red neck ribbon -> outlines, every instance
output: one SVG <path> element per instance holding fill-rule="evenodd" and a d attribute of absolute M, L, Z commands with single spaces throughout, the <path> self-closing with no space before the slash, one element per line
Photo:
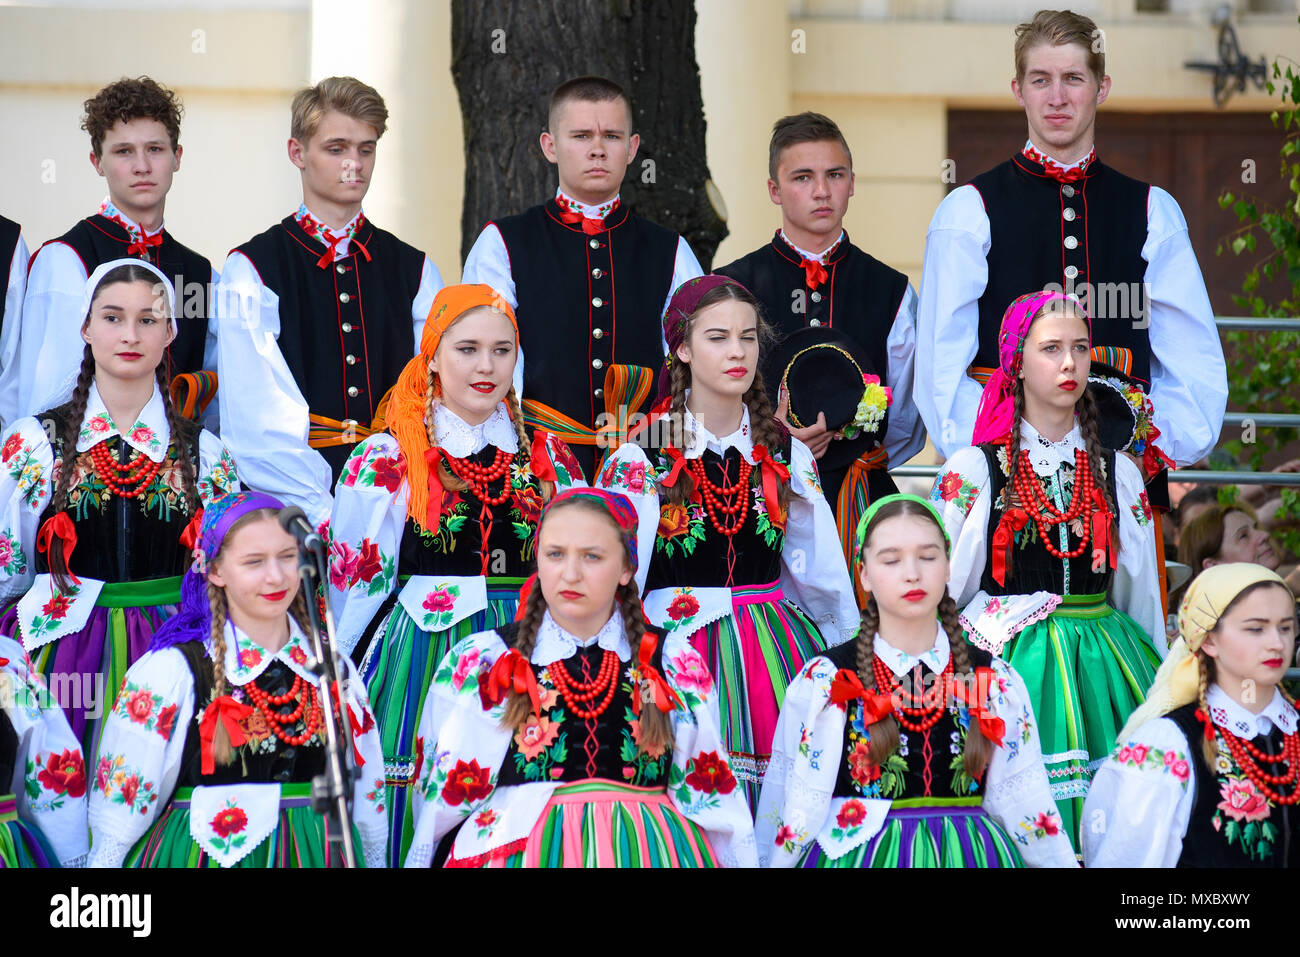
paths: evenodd
<path fill-rule="evenodd" d="M 1024 509 L 1014 507 L 1006 510 L 994 533 L 991 549 L 992 567 L 992 578 L 1001 585 L 1005 585 L 1005 580 L 1011 552 L 1014 545 L 1014 535 L 1024 529 L 1029 520 L 1029 515 Z"/>
<path fill-rule="evenodd" d="M 753 446 L 753 458 L 760 465 L 762 485 L 765 502 L 769 515 L 775 516 L 780 514 L 779 496 L 777 484 L 779 480 L 788 481 L 790 477 L 789 469 L 774 458 L 765 446 L 757 444 Z"/>
<path fill-rule="evenodd" d="M 953 681 L 954 696 L 966 706 L 972 718 L 976 720 L 983 735 L 997 746 L 1001 747 L 1005 733 L 1005 722 L 988 711 L 987 703 L 992 685 L 996 678 L 991 668 L 978 666 L 974 671 L 975 677 L 975 686 L 973 691 L 967 681 Z"/>
<path fill-rule="evenodd" d="M 856 672 L 848 669 L 840 669 L 833 678 L 831 689 L 831 702 L 843 708 L 847 702 L 856 698 L 863 700 L 863 723 L 868 726 L 876 723 L 892 714 L 894 710 L 893 697 L 864 688 Z"/>
<path fill-rule="evenodd" d="M 534 715 L 540 716 L 540 696 L 535 674 L 528 660 L 523 657 L 517 649 L 510 649 L 507 653 L 499 657 L 490 670 L 485 681 L 480 678 L 480 696 L 485 710 L 501 702 L 512 688 L 517 694 L 527 694 L 531 702 Z"/>
<path fill-rule="evenodd" d="M 74 583 L 80 584 L 80 580 L 70 569 L 70 557 L 77 545 L 77 537 L 74 525 L 65 511 L 60 511 L 45 521 L 39 531 L 37 538 L 37 551 L 48 555 L 56 539 L 61 540 L 64 566 Z"/>
<path fill-rule="evenodd" d="M 647 632 L 642 636 L 638 653 L 639 670 L 644 680 L 648 681 L 652 691 L 654 704 L 662 713 L 668 713 L 676 707 L 682 707 L 681 701 L 661 673 L 650 662 L 659 640 L 654 634 Z M 633 691 L 633 710 L 636 715 L 640 716 L 642 699 L 638 688 Z"/>
<path fill-rule="evenodd" d="M 800 264 L 805 272 L 808 289 L 815 290 L 828 279 L 828 272 L 821 261 L 813 259 L 803 258 Z"/>
<path fill-rule="evenodd" d="M 580 223 L 583 232 L 588 235 L 597 235 L 605 230 L 602 219 L 585 217 L 575 210 L 562 207 L 559 212 L 561 221 L 567 225 L 576 225 Z"/>
<path fill-rule="evenodd" d="M 200 725 L 201 759 L 201 774 L 214 774 L 215 764 L 213 752 L 213 740 L 218 722 L 225 726 L 232 745 L 237 747 L 245 743 L 246 738 L 239 722 L 253 713 L 253 707 L 237 702 L 232 696 L 226 695 L 214 700 L 205 710 Z"/>

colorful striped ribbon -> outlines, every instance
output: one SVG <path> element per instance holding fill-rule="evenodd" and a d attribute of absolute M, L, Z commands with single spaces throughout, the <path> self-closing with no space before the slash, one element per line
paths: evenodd
<path fill-rule="evenodd" d="M 379 402 L 372 422 L 367 426 L 355 420 L 337 420 L 314 413 L 309 413 L 309 427 L 308 446 L 315 449 L 359 443 L 370 436 L 384 431 L 386 427 L 386 414 L 392 391 L 391 388 Z"/>
<path fill-rule="evenodd" d="M 201 416 L 216 394 L 218 386 L 218 378 L 217 373 L 204 370 L 199 372 L 178 374 L 170 381 L 169 390 L 173 404 L 184 417 L 194 420 Z"/>
<path fill-rule="evenodd" d="M 872 470 L 888 468 L 889 460 L 888 454 L 883 447 L 878 447 L 861 456 L 850 465 L 838 492 L 835 511 L 838 532 L 860 608 L 867 598 L 858 579 L 856 565 L 855 534 L 858 522 L 871 503 L 867 473 Z"/>
<path fill-rule="evenodd" d="M 595 474 L 599 473 L 607 456 L 626 440 L 629 418 L 634 415 L 648 396 L 652 387 L 654 374 L 650 368 L 629 364 L 612 364 L 607 368 L 602 393 L 607 423 L 598 429 L 583 424 L 554 408 L 536 400 L 526 399 L 521 403 L 526 424 L 553 434 L 568 444 L 593 446 L 603 450 L 598 453 Z"/>

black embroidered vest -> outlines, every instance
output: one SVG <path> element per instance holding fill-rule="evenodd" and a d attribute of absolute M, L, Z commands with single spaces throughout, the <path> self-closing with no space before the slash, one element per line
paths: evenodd
<path fill-rule="evenodd" d="M 1151 353 L 1147 329 L 1150 313 L 1143 282 L 1147 265 L 1141 254 L 1147 235 L 1147 206 L 1150 187 L 1094 160 L 1083 178 L 1072 184 L 1062 184 L 1044 174 L 1041 166 L 1019 154 L 970 181 L 982 198 L 991 229 L 991 246 L 987 255 L 988 283 L 979 300 L 979 345 L 973 364 L 993 368 L 998 366 L 997 340 L 1003 313 L 1015 298 L 1051 285 L 1080 296 L 1088 292 L 1094 346 L 1121 346 L 1132 351 L 1132 374 L 1149 389 Z"/>
<path fill-rule="evenodd" d="M 212 267 L 207 259 L 179 243 L 164 229 L 162 245 L 150 248 L 145 258 L 156 267 L 173 283 L 176 296 L 176 317 L 177 335 L 167 350 L 170 376 L 202 371 L 208 322 L 211 313 Z M 69 245 L 81 259 L 88 276 L 102 263 L 128 257 L 127 249 L 133 240 L 123 227 L 101 215 L 95 214 L 79 222 L 55 241 Z"/>
<path fill-rule="evenodd" d="M 699 487 L 684 507 L 661 502 L 659 527 L 646 585 L 646 590 L 687 585 L 697 587 L 741 587 L 773 583 L 780 578 L 786 516 L 769 516 L 762 490 L 760 467 L 752 466 L 747 504 L 743 510 L 743 524 L 731 538 L 716 530 Z M 710 449 L 701 456 L 706 475 L 716 486 L 733 485 L 738 480 L 742 456 L 734 446 L 721 457 Z M 661 451 L 654 461 L 660 480 L 669 473 L 673 461 Z M 783 463 L 789 464 L 789 439 L 784 449 L 776 453 Z M 718 518 L 726 528 L 733 520 L 718 512 Z"/>
<path fill-rule="evenodd" d="M 178 419 L 182 434 L 172 436 L 165 460 L 148 489 L 138 497 L 126 498 L 109 492 L 92 467 L 90 450 L 75 457 L 75 472 L 64 509 L 76 529 L 77 543 L 70 560 L 70 570 L 78 576 L 119 583 L 183 575 L 191 563 L 191 551 L 180 544 L 180 537 L 191 517 L 177 454 L 178 442 L 187 443 L 192 467 L 198 471 L 200 426 L 188 420 Z M 60 437 L 62 424 L 70 417 L 71 402 L 36 415 L 50 440 L 57 472 L 66 454 Z M 117 435 L 103 442 L 117 462 L 127 462 L 135 451 Z M 37 574 L 50 572 L 47 553 L 36 553 L 35 570 Z M 42 524 L 55 513 L 53 497 L 41 515 Z"/>
<path fill-rule="evenodd" d="M 846 234 L 825 266 L 829 278 L 814 290 L 809 288 L 801 256 L 781 238 L 779 230 L 769 244 L 714 272 L 739 280 L 762 303 L 764 317 L 779 340 L 806 326 L 832 327 L 853 339 L 871 359 L 874 373 L 886 384 L 888 365 L 887 340 L 907 289 L 907 277 L 854 246 Z M 834 503 L 848 466 L 876 444 L 876 437 L 860 436 L 856 439 L 832 441 L 818 464 L 822 485 L 829 502 Z M 872 500 L 898 491 L 885 470 L 872 470 L 867 477 Z M 775 408 L 783 370 L 772 367 L 767 360 L 771 353 L 765 351 L 762 369 L 765 385 Z M 888 412 L 877 433 L 882 437 L 888 430 Z"/>
<path fill-rule="evenodd" d="M 1193 716 L 1199 705 L 1191 702 L 1167 715 L 1182 731 L 1188 742 L 1190 763 L 1195 777 L 1195 799 L 1177 866 L 1181 868 L 1212 867 L 1257 867 L 1287 868 L 1300 866 L 1300 844 L 1297 840 L 1300 812 L 1295 806 L 1282 806 L 1267 800 L 1232 760 L 1220 741 L 1219 768 L 1209 768 L 1201 747 L 1205 726 Z M 1261 751 L 1278 755 L 1282 753 L 1283 734 L 1275 727 L 1269 736 L 1258 735 L 1250 742 Z M 1286 765 L 1280 762 L 1262 767 L 1266 773 L 1276 775 L 1286 773 Z"/>
<path fill-rule="evenodd" d="M 935 724 L 925 732 L 914 732 L 900 727 L 900 748 L 879 768 L 874 768 L 868 759 L 867 737 L 862 721 L 861 700 L 849 702 L 834 794 L 839 797 L 881 797 L 896 800 L 911 798 L 971 798 L 983 796 L 983 780 L 975 781 L 965 771 L 962 763 L 967 730 L 959 721 L 955 708 L 949 707 Z M 824 655 L 838 668 L 856 672 L 856 639 L 829 649 Z M 993 657 L 984 650 L 971 646 L 969 652 L 972 668 L 989 666 Z M 927 682 L 938 679 L 926 668 L 921 668 Z M 903 687 L 909 691 L 916 691 L 905 680 Z"/>
<path fill-rule="evenodd" d="M 1015 535 L 1011 562 L 1004 586 L 993 580 L 991 557 L 986 563 L 980 587 L 991 595 L 1028 594 L 1042 590 L 1062 595 L 1081 595 L 1106 593 L 1113 575 L 1107 563 L 1101 572 L 1092 572 L 1092 542 L 1079 556 L 1063 561 L 1050 554 L 1042 542 L 1036 525 L 1032 519 Z M 999 464 L 1001 445 L 986 444 L 978 447 L 984 454 L 989 468 L 990 482 L 984 493 L 990 498 L 991 505 L 986 532 L 987 547 L 991 550 L 994 535 L 1004 513 L 1001 494 L 1009 480 Z M 1106 472 L 1105 485 L 1111 502 L 1116 502 L 1115 469 L 1115 452 L 1103 449 L 1102 458 Z M 1062 466 L 1055 474 L 1055 479 L 1062 482 L 1065 503 L 1068 507 L 1073 486 L 1073 466 Z M 1079 534 L 1069 531 L 1068 546 L 1063 549 L 1060 542 L 1060 525 L 1047 529 L 1053 543 L 1058 550 L 1069 551 L 1079 547 Z M 1035 476 L 1051 502 L 1049 481 Z"/>
<path fill-rule="evenodd" d="M 572 678 L 581 681 L 597 678 L 605 652 L 594 643 L 565 660 L 546 667 L 533 666 L 542 700 L 542 718 L 531 716 L 513 733 L 497 782 L 498 787 L 542 781 L 574 782 L 594 777 L 639 786 L 666 786 L 672 761 L 671 745 L 654 755 L 643 753 L 637 745 L 639 721 L 632 708 L 632 695 L 639 693 L 628 676 L 636 663 L 637 648 L 633 648 L 633 661 L 618 665 L 618 685 L 610 704 L 594 719 L 581 718 L 557 692 L 549 674 L 551 668 L 565 667 Z M 518 631 L 517 622 L 496 629 L 507 647 L 513 647 Z M 662 674 L 663 634 L 652 630 L 659 640 L 650 662 Z"/>
<path fill-rule="evenodd" d="M 651 369 L 657 376 L 663 361 L 662 313 L 672 289 L 678 237 L 672 231 L 634 215 L 625 204 L 605 218 L 605 231 L 593 237 L 562 222 L 554 199 L 495 222 L 505 244 L 515 285 L 521 348 L 525 357 L 524 394 L 592 428 L 605 409 L 602 386 L 610 363 L 633 364 Z M 573 450 L 586 475 L 593 474 L 595 455 L 592 446 L 577 445 Z M 654 391 L 640 409 L 627 410 L 629 423 L 636 411 L 646 412 Z"/>
<path fill-rule="evenodd" d="M 416 351 L 411 306 L 418 292 L 425 255 L 367 220 L 354 236 L 349 255 L 321 268 L 317 262 L 326 249 L 290 216 L 236 249 L 252 261 L 264 285 L 280 298 L 278 346 L 311 412 L 338 421 L 353 420 L 368 427 L 380 402 Z M 319 449 L 331 468 L 336 481 L 354 443 Z"/>

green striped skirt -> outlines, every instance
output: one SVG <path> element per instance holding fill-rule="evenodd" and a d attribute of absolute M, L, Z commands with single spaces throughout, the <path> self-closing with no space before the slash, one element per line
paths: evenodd
<path fill-rule="evenodd" d="M 827 858 L 816 841 L 810 848 L 801 866 L 807 868 L 1020 868 L 1024 866 L 1014 842 L 1003 829 L 982 810 L 980 797 L 943 799 L 925 798 L 894 801 L 881 831 L 872 839 L 834 860 Z"/>
<path fill-rule="evenodd" d="M 1002 656 L 1025 680 L 1038 725 L 1038 732 L 1053 795 L 1075 850 L 1079 851 L 1078 830 L 1084 802 L 1094 770 L 1111 751 L 1124 722 L 1145 697 L 1161 660 L 1142 629 L 1133 619 L 1107 605 L 1105 595 L 1065 595 L 1062 603 L 1044 620 L 1029 625 L 1004 646 Z"/>
<path fill-rule="evenodd" d="M 450 867 L 579 868 L 604 867 L 653 868 L 711 868 L 719 866 L 706 836 L 695 823 L 687 819 L 674 807 L 663 788 L 634 786 L 605 780 L 592 779 L 558 787 L 528 837 L 474 858 L 460 859 L 453 854 L 446 864 Z"/>
<path fill-rule="evenodd" d="M 58 857 L 39 830 L 18 818 L 16 796 L 12 794 L 0 794 L 0 869 L 43 868 L 60 868 Z"/>
<path fill-rule="evenodd" d="M 697 631 L 691 638 L 692 645 L 703 656 L 718 687 L 720 729 L 734 775 L 742 783 L 751 812 L 757 805 L 759 787 L 770 757 L 773 736 L 786 689 L 802 666 L 827 648 L 815 625 L 792 603 L 786 600 L 777 583 L 732 589 L 732 613 Z"/>
<path fill-rule="evenodd" d="M 305 783 L 282 784 L 278 826 L 261 843 L 233 866 L 239 868 L 319 868 L 327 866 L 327 846 L 324 817 L 311 808 L 311 784 Z M 193 788 L 179 788 L 168 806 L 127 856 L 124 867 L 149 868 L 216 868 L 220 867 L 190 835 L 190 799 Z M 358 866 L 364 866 L 360 834 L 353 826 L 353 842 Z"/>
<path fill-rule="evenodd" d="M 379 728 L 384 755 L 390 833 L 388 843 L 389 867 L 400 867 L 409 849 L 413 833 L 413 818 L 408 798 L 416 768 L 415 742 L 425 699 L 438 664 L 457 642 L 475 633 L 499 627 L 513 620 L 524 579 L 500 577 L 487 579 L 488 607 L 439 632 L 422 630 L 398 602 L 377 631 L 362 662 L 361 672 Z"/>

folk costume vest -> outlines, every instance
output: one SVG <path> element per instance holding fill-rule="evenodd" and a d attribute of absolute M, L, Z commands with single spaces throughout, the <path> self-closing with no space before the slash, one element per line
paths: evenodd
<path fill-rule="evenodd" d="M 202 372 L 208 322 L 211 311 L 212 266 L 207 259 L 179 243 L 164 228 L 161 245 L 148 247 L 141 256 L 159 269 L 175 285 L 177 338 L 168 346 L 169 380 L 179 374 Z M 65 243 L 78 254 L 89 276 L 101 263 L 137 255 L 128 250 L 134 240 L 124 227 L 100 214 L 95 214 L 79 222 L 55 241 Z"/>
<path fill-rule="evenodd" d="M 1219 741 L 1219 756 L 1213 769 L 1206 762 L 1200 743 L 1204 738 L 1204 725 L 1194 716 L 1199 704 L 1192 702 L 1166 715 L 1186 736 L 1195 780 L 1195 798 L 1177 867 L 1255 867 L 1292 868 L 1300 866 L 1300 808 L 1276 804 L 1260 794 Z M 1257 735 L 1250 743 L 1263 752 L 1280 756 L 1278 764 L 1261 764 L 1266 774 L 1285 774 L 1286 768 L 1281 760 L 1283 735 L 1275 726 L 1269 735 Z"/>
<path fill-rule="evenodd" d="M 1019 154 L 970 181 L 980 194 L 990 224 L 991 246 L 987 257 L 988 283 L 978 303 L 979 339 L 974 365 L 990 369 L 998 366 L 997 339 L 1004 310 L 1018 296 L 1053 284 L 1068 293 L 1090 292 L 1094 354 L 1100 356 L 1099 347 L 1109 347 L 1108 363 L 1137 378 L 1149 392 L 1151 377 L 1151 350 L 1147 329 L 1150 313 L 1143 282 L 1147 265 L 1141 254 L 1147 237 L 1148 184 L 1130 178 L 1094 159 L 1079 180 L 1064 184 L 1045 174 L 1043 166 Z"/>
<path fill-rule="evenodd" d="M 575 713 L 563 696 L 559 695 L 550 669 L 565 668 L 573 680 L 590 681 L 597 678 L 606 652 L 594 642 L 568 658 L 543 667 L 531 664 L 537 679 L 543 714 L 532 718 L 512 736 L 497 782 L 497 788 L 540 781 L 559 781 L 563 783 L 598 778 L 639 786 L 666 786 L 672 762 L 671 745 L 655 756 L 646 754 L 638 747 L 639 722 L 633 708 L 632 695 L 640 691 L 627 677 L 628 669 L 635 667 L 637 648 L 633 646 L 633 660 L 618 666 L 620 676 L 611 701 L 599 715 L 587 719 Z M 662 674 L 663 635 L 652 629 L 647 632 L 658 640 L 649 663 Z M 517 622 L 495 629 L 507 647 L 513 647 L 519 630 Z"/>
<path fill-rule="evenodd" d="M 323 246 L 304 231 L 292 215 L 236 249 L 252 261 L 264 285 L 279 297 L 279 327 L 278 346 L 312 414 L 369 428 L 380 403 L 416 350 L 411 310 L 420 282 L 425 255 L 366 220 L 351 239 L 349 255 L 321 265 Z M 356 442 L 326 445 L 317 449 L 331 466 L 335 482 Z M 369 434 L 357 434 L 357 442 Z"/>
<path fill-rule="evenodd" d="M 198 471 L 200 428 L 195 422 L 178 417 L 182 434 L 172 435 L 164 461 L 149 487 L 135 499 L 105 492 L 105 485 L 92 467 L 90 450 L 79 455 L 72 448 L 75 472 L 63 510 L 69 516 L 76 533 L 76 544 L 69 563 L 73 574 L 109 582 L 123 583 L 182 575 L 192 562 L 191 550 L 179 542 L 191 518 L 178 459 L 178 443 L 187 443 L 192 468 Z M 50 437 L 54 462 L 67 461 L 60 430 L 71 413 L 71 402 L 35 416 Z M 116 462 L 128 462 L 134 450 L 117 435 L 102 442 Z M 38 551 L 35 557 L 35 573 L 49 573 L 48 553 Z M 55 514 L 53 497 L 40 517 L 42 525 Z"/>
<path fill-rule="evenodd" d="M 908 286 L 908 277 L 852 245 L 846 232 L 824 265 L 825 279 L 813 280 L 802 264 L 802 255 L 790 246 L 778 230 L 769 244 L 716 271 L 744 284 L 762 304 L 765 318 L 779 340 L 800 328 L 823 326 L 834 328 L 856 341 L 870 358 L 876 373 L 884 383 L 888 367 L 887 340 Z M 817 465 L 827 500 L 833 505 L 848 466 L 870 450 L 877 440 L 867 434 L 856 438 L 832 441 Z M 883 467 L 869 471 L 871 500 L 898 490 Z M 765 359 L 772 354 L 766 351 L 762 372 L 770 398 L 775 408 L 783 370 L 771 367 Z M 882 437 L 888 429 L 888 413 L 877 434 Z"/>
<path fill-rule="evenodd" d="M 509 255 L 516 292 L 520 345 L 525 357 L 523 398 L 546 406 L 592 429 L 607 410 L 604 392 L 606 371 L 611 364 L 633 364 L 658 372 L 663 360 L 660 318 L 671 291 L 678 239 L 674 232 L 635 215 L 623 204 L 604 218 L 604 231 L 590 236 L 578 225 L 564 224 L 555 199 L 495 222 Z M 569 442 L 586 475 L 595 474 L 595 447 L 560 433 Z M 626 410 L 629 427 L 634 413 L 648 411 L 649 398 L 639 408 Z"/>

